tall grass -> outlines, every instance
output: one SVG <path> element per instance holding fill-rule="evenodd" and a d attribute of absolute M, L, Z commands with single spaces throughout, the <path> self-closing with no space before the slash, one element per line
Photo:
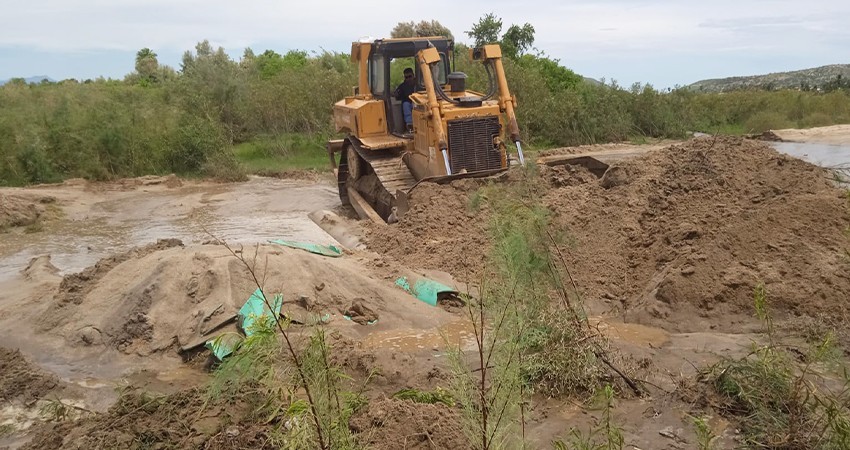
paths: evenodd
<path fill-rule="evenodd" d="M 835 344 L 835 337 L 830 332 L 819 342 L 804 350 L 795 349 L 777 342 L 768 306 L 768 295 L 760 284 L 754 295 L 756 315 L 763 324 L 769 343 L 755 346 L 750 355 L 737 359 L 726 359 L 708 369 L 701 377 L 709 385 L 708 401 L 724 415 L 740 422 L 744 444 L 751 448 L 784 449 L 846 449 L 850 444 L 850 373 Z"/>

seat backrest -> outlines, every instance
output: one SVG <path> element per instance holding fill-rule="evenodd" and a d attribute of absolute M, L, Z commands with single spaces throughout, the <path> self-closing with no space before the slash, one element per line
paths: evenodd
<path fill-rule="evenodd" d="M 399 133 L 403 133 L 407 130 L 404 122 L 401 102 L 394 97 L 390 98 L 390 110 L 391 116 L 392 128 L 391 132 Z"/>

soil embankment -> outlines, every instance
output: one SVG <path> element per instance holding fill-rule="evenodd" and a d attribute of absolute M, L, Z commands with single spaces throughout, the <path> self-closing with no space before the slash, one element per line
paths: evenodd
<path fill-rule="evenodd" d="M 567 233 L 574 243 L 565 249 L 565 257 L 587 301 L 600 312 L 612 311 L 630 321 L 646 323 L 676 332 L 710 330 L 738 331 L 751 321 L 753 289 L 763 283 L 775 310 L 780 316 L 817 315 L 842 316 L 850 292 L 848 216 L 847 192 L 835 187 L 825 169 L 781 154 L 764 143 L 731 137 L 702 137 L 614 165 L 600 180 L 581 167 L 541 167 L 539 183 L 544 183 L 545 194 L 539 201 L 551 211 L 551 226 Z M 480 182 L 464 180 L 441 186 L 425 185 L 413 192 L 410 210 L 395 227 L 372 228 L 368 245 L 408 265 L 445 269 L 459 276 L 478 275 L 490 248 L 487 233 L 489 210 L 469 208 Z"/>

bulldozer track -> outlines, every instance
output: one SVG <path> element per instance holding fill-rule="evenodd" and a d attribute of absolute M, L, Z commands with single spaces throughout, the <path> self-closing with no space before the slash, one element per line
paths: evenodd
<path fill-rule="evenodd" d="M 381 215 L 387 221 L 388 210 L 396 204 L 400 192 L 406 193 L 418 183 L 403 161 L 404 150 L 400 148 L 390 149 L 385 149 L 379 152 L 364 149 L 356 138 L 349 137 L 343 147 L 351 145 L 369 168 L 361 177 L 373 174 L 378 178 L 379 188 L 384 192 L 359 192 L 369 199 L 372 207 L 377 211 L 384 211 Z M 340 199 L 344 205 L 352 205 L 352 200 L 349 194 L 350 173 L 347 152 L 342 150 L 337 173 L 337 179 Z M 376 198 L 392 198 L 392 204 L 384 208 L 374 203 Z"/>

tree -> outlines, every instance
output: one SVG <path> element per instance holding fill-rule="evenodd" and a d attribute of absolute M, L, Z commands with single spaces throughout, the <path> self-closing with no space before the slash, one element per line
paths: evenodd
<path fill-rule="evenodd" d="M 135 68 L 142 83 L 155 83 L 157 80 L 157 75 L 159 64 L 157 58 L 157 54 L 148 48 L 143 48 L 137 52 L 135 63 Z"/>
<path fill-rule="evenodd" d="M 515 25 L 511 25 L 502 37 L 501 41 L 503 50 L 507 55 L 513 58 L 521 56 L 531 49 L 534 42 L 535 29 L 531 24 L 525 23 L 522 27 Z"/>
<path fill-rule="evenodd" d="M 246 78 L 247 74 L 236 62 L 231 59 L 222 47 L 214 49 L 207 40 L 196 44 L 194 55 L 190 50 L 184 53 L 181 68 L 180 86 L 185 110 L 211 121 L 218 121 L 228 132 L 228 138 L 233 140 L 244 127 L 244 112 L 248 95 Z"/>
<path fill-rule="evenodd" d="M 416 37 L 415 24 L 412 20 L 408 22 L 399 22 L 392 30 L 390 34 L 391 38 L 407 38 Z"/>
<path fill-rule="evenodd" d="M 479 47 L 488 44 L 499 43 L 499 38 L 502 27 L 502 20 L 494 15 L 493 13 L 489 13 L 480 18 L 478 22 L 473 25 L 471 30 L 465 32 L 469 37 L 475 40 L 475 47 Z"/>
<path fill-rule="evenodd" d="M 517 59 L 531 49 L 534 42 L 535 29 L 531 24 L 527 23 L 521 26 L 515 25 L 511 25 L 504 34 L 501 34 L 503 23 L 501 19 L 492 13 L 488 13 L 479 19 L 466 34 L 471 38 L 475 40 L 476 47 L 488 44 L 500 44 L 504 55 L 513 59 Z"/>
<path fill-rule="evenodd" d="M 267 50 L 255 58 L 255 63 L 261 78 L 268 79 L 280 73 L 284 67 L 283 58 L 280 54 L 272 50 Z"/>
<path fill-rule="evenodd" d="M 243 55 L 239 63 L 240 67 L 250 70 L 255 67 L 256 60 L 256 56 L 253 50 L 249 47 L 244 49 Z"/>
<path fill-rule="evenodd" d="M 435 20 L 423 20 L 415 24 L 413 21 L 405 22 L 399 22 L 393 29 L 389 35 L 393 38 L 406 38 L 417 37 L 440 36 L 444 36 L 451 39 L 454 39 L 453 35 L 449 29 Z"/>

